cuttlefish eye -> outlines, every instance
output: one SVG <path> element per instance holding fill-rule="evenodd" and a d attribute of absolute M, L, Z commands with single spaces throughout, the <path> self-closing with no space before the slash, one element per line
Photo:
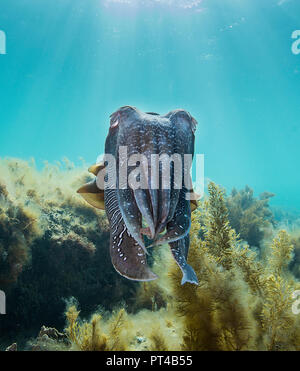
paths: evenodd
<path fill-rule="evenodd" d="M 195 133 L 197 122 L 191 115 L 190 113 L 182 109 L 178 109 L 177 111 L 176 109 L 174 116 L 178 118 L 182 119 L 186 121 L 190 124 L 192 132 Z"/>
<path fill-rule="evenodd" d="M 121 117 L 120 118 L 120 113 L 121 112 L 117 111 L 112 114 L 111 113 L 110 120 L 110 128 L 115 128 L 119 125 Z"/>
<path fill-rule="evenodd" d="M 115 115 L 117 116 L 115 117 L 112 119 L 111 119 L 110 123 L 110 127 L 113 128 L 118 126 L 120 121 L 119 115 Z"/>
<path fill-rule="evenodd" d="M 179 109 L 181 110 L 177 110 L 176 115 L 187 119 L 187 120 L 191 120 L 191 116 L 190 113 L 182 109 L 183 110 Z"/>
<path fill-rule="evenodd" d="M 176 117 L 180 117 L 180 118 L 184 119 L 189 122 L 192 122 L 192 117 L 189 112 L 188 112 L 184 110 L 179 110 L 175 113 Z"/>
<path fill-rule="evenodd" d="M 131 106 L 124 106 L 120 108 L 119 109 L 119 110 L 113 113 L 110 117 L 110 128 L 115 128 L 119 126 L 121 122 L 122 121 L 128 117 L 128 116 L 134 112 L 136 112 L 136 108 Z"/>

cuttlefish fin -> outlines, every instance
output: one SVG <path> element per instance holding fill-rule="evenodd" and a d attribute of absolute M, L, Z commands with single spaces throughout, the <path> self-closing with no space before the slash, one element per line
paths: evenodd
<path fill-rule="evenodd" d="M 77 191 L 90 205 L 96 208 L 104 210 L 105 209 L 104 198 L 104 191 L 98 188 L 97 185 L 96 180 L 94 180 L 80 187 Z"/>
<path fill-rule="evenodd" d="M 88 171 L 96 176 L 98 175 L 99 171 L 104 169 L 105 167 L 104 162 L 101 162 L 97 163 L 89 167 Z"/>
<path fill-rule="evenodd" d="M 190 202 L 191 212 L 195 211 L 197 209 L 198 205 L 197 200 L 191 200 Z"/>
<path fill-rule="evenodd" d="M 174 258 L 176 262 L 181 270 L 183 275 L 181 283 L 183 285 L 187 282 L 198 285 L 199 283 L 195 272 L 193 268 L 187 263 L 187 259 L 189 243 L 189 237 L 187 234 L 187 236 L 181 239 L 171 243 L 169 243 L 170 248 Z"/>
<path fill-rule="evenodd" d="M 196 210 L 198 206 L 198 204 L 197 199 L 198 201 L 201 197 L 202 196 L 198 194 L 192 189 L 191 193 L 190 194 L 190 198 L 191 202 L 190 200 L 191 212 L 192 212 Z"/>

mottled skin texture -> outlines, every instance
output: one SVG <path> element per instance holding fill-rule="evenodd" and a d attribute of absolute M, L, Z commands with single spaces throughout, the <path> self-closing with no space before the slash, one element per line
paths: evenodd
<path fill-rule="evenodd" d="M 113 155 L 116 159 L 118 169 L 122 162 L 119 152 L 120 147 L 126 146 L 128 159 L 134 154 L 144 154 L 148 161 L 147 166 L 143 167 L 148 189 L 133 189 L 120 183 L 120 179 L 117 175 L 117 187 L 113 189 L 104 189 L 104 196 L 105 208 L 110 225 L 110 252 L 113 265 L 120 274 L 132 280 L 147 281 L 158 278 L 148 267 L 146 257 L 143 233 L 152 241 L 151 246 L 169 243 L 173 256 L 183 273 L 182 285 L 186 282 L 198 284 L 197 278 L 192 268 L 186 262 L 189 246 L 189 231 L 191 223 L 191 210 L 190 201 L 186 200 L 186 193 L 192 191 L 186 189 L 182 181 L 175 188 L 175 184 L 180 178 L 178 174 L 174 174 L 174 168 L 171 164 L 171 189 L 161 189 L 162 174 L 167 170 L 159 166 L 156 171 L 159 186 L 156 190 L 151 181 L 151 170 L 155 171 L 154 166 L 151 162 L 151 155 L 155 154 L 159 155 L 166 154 L 170 156 L 176 154 L 183 160 L 183 154 L 194 154 L 194 133 L 196 126 L 196 122 L 189 113 L 183 110 L 174 110 L 165 115 L 160 115 L 152 113 L 144 113 L 131 106 L 124 106 L 111 115 L 110 127 L 105 146 L 105 153 Z M 127 166 L 127 175 L 139 165 Z M 95 183 L 88 188 L 94 193 Z M 189 173 L 190 167 L 184 170 Z M 80 194 L 85 192 L 79 190 Z M 91 204 L 95 205 L 85 197 Z"/>

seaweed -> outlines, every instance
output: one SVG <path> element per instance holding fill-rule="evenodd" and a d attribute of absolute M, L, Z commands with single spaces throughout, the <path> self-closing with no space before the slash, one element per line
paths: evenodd
<path fill-rule="evenodd" d="M 300 319 L 292 310 L 294 292 L 300 289 L 299 274 L 300 239 L 298 228 L 284 230 L 279 223 L 275 223 L 268 204 L 271 194 L 265 193 L 257 200 L 248 186 L 242 191 L 234 191 L 228 198 L 222 188 L 213 183 L 208 185 L 208 196 L 193 214 L 190 235 L 189 263 L 195 268 L 199 281 L 199 286 L 190 284 L 180 285 L 181 273 L 166 245 L 153 250 L 153 271 L 159 276 L 158 280 L 145 283 L 132 282 L 119 276 L 111 267 L 108 249 L 109 230 L 104 213 L 88 206 L 73 192 L 77 185 L 88 180 L 89 176 L 82 168 L 75 168 L 68 161 L 64 167 L 45 165 L 42 172 L 37 171 L 33 163 L 10 159 L 0 160 L 0 288 L 6 291 L 9 306 L 7 315 L 0 322 L 2 349 L 16 340 L 17 329 L 28 341 L 43 325 L 52 326 L 43 328 L 35 340 L 29 340 L 25 349 L 36 350 L 85 350 L 95 351 L 118 350 L 300 350 Z M 65 300 L 74 296 L 82 309 L 72 302 Z M 18 342 L 17 350 L 25 347 Z"/>
<path fill-rule="evenodd" d="M 67 309 L 66 315 L 68 323 L 68 327 L 66 329 L 66 333 L 70 341 L 76 346 L 78 350 L 89 351 L 93 351 L 97 350 L 99 351 L 108 350 L 107 336 L 101 332 L 101 328 L 100 324 L 101 320 L 101 316 L 98 314 L 94 314 L 90 322 L 88 323 L 86 322 L 81 325 L 78 322 L 78 317 L 80 312 L 77 310 L 75 306 L 72 306 Z"/>
<path fill-rule="evenodd" d="M 299 285 L 287 268 L 293 249 L 286 231 L 279 231 L 270 248 L 269 257 L 266 262 L 260 261 L 255 252 L 250 250 L 248 245 L 240 241 L 228 222 L 228 216 L 223 191 L 211 182 L 209 186 L 209 200 L 207 204 L 206 239 L 202 240 L 197 237 L 197 211 L 194 217 L 193 224 L 190 261 L 196 269 L 199 280 L 199 287 L 192 286 L 184 287 L 178 284 L 179 271 L 174 265 L 171 272 L 171 281 L 173 294 L 176 299 L 175 305 L 177 316 L 183 318 L 185 330 L 183 349 L 196 350 L 299 350 L 300 344 L 297 332 L 300 323 L 299 318 L 292 313 L 292 293 Z M 215 245 L 212 250 L 211 233 Z"/>
<path fill-rule="evenodd" d="M 247 185 L 244 189 L 238 191 L 234 188 L 229 196 L 226 200 L 226 205 L 228 209 L 228 219 L 232 228 L 239 234 L 240 238 L 246 241 L 250 246 L 261 247 L 262 242 L 265 238 L 265 234 L 268 229 L 276 224 L 273 214 L 269 206 L 270 199 L 276 195 L 269 192 L 263 192 L 258 198 L 254 197 L 254 191 Z"/>
<path fill-rule="evenodd" d="M 293 292 L 299 288 L 299 284 L 288 269 L 293 250 L 290 237 L 285 230 L 280 230 L 268 247 L 267 259 L 263 261 L 245 242 L 241 240 L 229 223 L 224 191 L 213 183 L 209 183 L 209 199 L 193 214 L 192 223 L 189 261 L 194 266 L 199 279 L 199 286 L 188 284 L 181 286 L 180 281 L 180 271 L 167 250 L 163 249 L 155 255 L 155 260 L 164 258 L 167 273 L 159 280 L 146 285 L 150 288 L 145 290 L 145 284 L 141 284 L 138 293 L 150 306 L 151 298 L 160 297 L 164 304 L 160 309 L 152 306 L 125 317 L 127 340 L 125 349 L 140 350 L 138 344 L 133 341 L 134 337 L 142 338 L 144 345 L 143 349 L 164 351 L 169 350 L 236 350 L 300 350 L 299 328 L 300 320 L 292 311 Z M 119 335 L 110 333 L 105 339 L 113 337 L 118 343 Z M 199 237 L 199 228 L 203 229 L 203 237 Z M 158 264 L 153 266 L 159 270 Z"/>
<path fill-rule="evenodd" d="M 1 339 L 7 338 L 7 342 L 14 340 L 17 325 L 20 335 L 27 331 L 28 336 L 33 336 L 43 324 L 61 329 L 64 324 L 63 312 L 65 308 L 65 299 L 75 295 L 80 302 L 86 303 L 83 312 L 86 316 L 95 311 L 99 304 L 111 310 L 126 296 L 129 300 L 134 297 L 135 287 L 134 283 L 120 277 L 111 267 L 108 245 L 109 241 L 108 225 L 104 212 L 98 212 L 81 200 L 74 190 L 82 183 L 89 179 L 89 174 L 81 168 L 73 168 L 69 162 L 53 166 L 46 164 L 41 172 L 37 170 L 34 163 L 15 159 L 0 159 L 0 288 L 6 292 L 7 300 L 7 316 L 1 317 L 0 326 Z"/>

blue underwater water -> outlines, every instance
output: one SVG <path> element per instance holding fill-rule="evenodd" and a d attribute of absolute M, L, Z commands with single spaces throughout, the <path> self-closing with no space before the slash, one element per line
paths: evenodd
<path fill-rule="evenodd" d="M 5 54 L 0 54 L 0 157 L 35 158 L 40 167 L 44 161 L 54 162 L 65 157 L 77 163 L 81 157 L 91 164 L 104 149 L 104 142 L 109 126 L 109 115 L 122 105 L 133 105 L 142 110 L 164 113 L 176 108 L 186 108 L 198 121 L 196 136 L 196 153 L 205 154 L 205 176 L 229 190 L 233 187 L 240 188 L 247 184 L 257 192 L 269 191 L 276 194 L 271 204 L 300 210 L 300 203 L 298 162 L 300 157 L 300 107 L 299 103 L 300 81 L 300 54 L 292 53 L 292 33 L 300 28 L 300 2 L 296 0 L 124 0 L 12 0 L 0 0 L 0 29 L 6 37 Z"/>

